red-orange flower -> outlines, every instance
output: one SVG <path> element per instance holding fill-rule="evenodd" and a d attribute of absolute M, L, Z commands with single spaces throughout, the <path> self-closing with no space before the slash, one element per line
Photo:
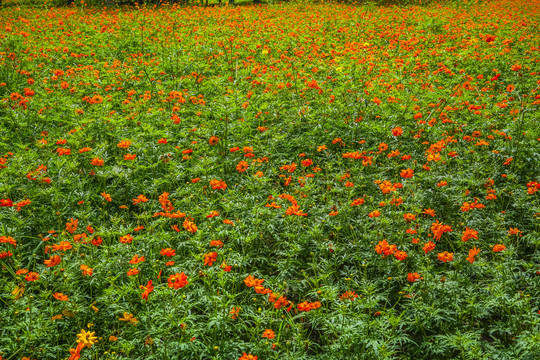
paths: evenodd
<path fill-rule="evenodd" d="M 425 253 L 426 254 L 431 251 L 434 250 L 436 244 L 431 241 L 430 241 L 424 245 L 423 248 L 423 249 Z"/>
<path fill-rule="evenodd" d="M 170 248 L 165 248 L 160 251 L 160 254 L 163 256 L 171 257 L 176 255 L 176 251 L 174 249 Z"/>
<path fill-rule="evenodd" d="M 262 337 L 263 338 L 273 339 L 275 338 L 275 334 L 273 330 L 269 329 L 267 329 L 263 332 Z"/>
<path fill-rule="evenodd" d="M 241 360 L 257 360 L 258 358 L 259 357 L 249 354 L 243 353 L 243 355 L 238 359 Z"/>
<path fill-rule="evenodd" d="M 190 283 L 187 281 L 187 275 L 185 275 L 183 271 L 182 273 L 177 273 L 173 275 L 170 275 L 168 279 L 168 286 L 170 287 L 174 287 L 174 289 L 177 289 L 185 287 L 185 286 Z"/>
<path fill-rule="evenodd" d="M 470 239 L 478 239 L 478 233 L 476 230 L 466 227 L 466 229 L 462 234 L 462 239 L 460 239 L 464 242 L 468 241 Z"/>
<path fill-rule="evenodd" d="M 339 296 L 341 301 L 346 300 L 351 300 L 351 301 L 355 300 L 358 296 L 354 291 L 347 291 L 345 292 Z"/>
<path fill-rule="evenodd" d="M 213 146 L 218 144 L 220 140 L 217 136 L 211 136 L 209 139 L 209 145 Z"/>
<path fill-rule="evenodd" d="M 396 259 L 401 261 L 405 259 L 408 256 L 406 252 L 402 251 L 396 251 L 394 254 L 394 255 Z"/>
<path fill-rule="evenodd" d="M 480 253 L 480 249 L 476 248 L 473 248 L 469 250 L 469 253 L 467 259 L 471 264 L 475 262 L 476 261 L 475 256 L 479 254 Z"/>
<path fill-rule="evenodd" d="M 131 264 L 137 264 L 145 261 L 145 256 L 139 257 L 136 253 L 131 260 L 128 262 Z"/>
<path fill-rule="evenodd" d="M 141 285 L 140 288 L 144 290 L 144 291 L 141 295 L 141 299 L 148 301 L 148 297 L 150 293 L 154 291 L 153 283 L 152 280 L 149 280 L 146 286 Z"/>
<path fill-rule="evenodd" d="M 217 256 L 218 256 L 217 252 L 210 252 L 204 255 L 204 265 L 212 266 L 213 263 L 217 260 Z"/>
<path fill-rule="evenodd" d="M 93 268 L 91 268 L 86 265 L 83 264 L 79 266 L 82 271 L 82 275 L 85 276 L 92 276 L 93 274 Z"/>
<path fill-rule="evenodd" d="M 496 252 L 501 252 L 505 250 L 506 248 L 507 247 L 503 244 L 497 244 L 493 246 L 493 251 Z"/>
<path fill-rule="evenodd" d="M 407 213 L 403 215 L 405 221 L 406 220 L 408 222 L 414 221 L 416 218 L 415 214 Z"/>
<path fill-rule="evenodd" d="M 57 293 L 53 294 L 53 297 L 58 300 L 63 301 L 67 301 L 69 299 L 68 296 L 67 296 L 62 293 L 56 292 Z"/>
<path fill-rule="evenodd" d="M 397 127 L 392 129 L 392 135 L 398 137 L 396 136 L 401 136 L 403 133 L 403 129 L 401 127 Z"/>
<path fill-rule="evenodd" d="M 112 199 L 109 193 L 108 195 L 106 192 L 103 192 L 100 194 L 106 201 L 111 202 L 112 200 Z"/>
<path fill-rule="evenodd" d="M 249 166 L 247 162 L 245 161 L 241 161 L 237 164 L 236 169 L 239 172 L 245 172 Z"/>
<path fill-rule="evenodd" d="M 409 168 L 405 170 L 401 170 L 400 175 L 403 178 L 412 178 L 414 175 L 414 170 Z"/>
<path fill-rule="evenodd" d="M 389 244 L 386 239 L 384 239 L 377 244 L 375 248 L 375 251 L 379 254 L 386 256 L 394 254 L 397 250 L 397 249 L 396 245 L 392 244 L 392 245 Z"/>
<path fill-rule="evenodd" d="M 39 274 L 35 272 L 29 272 L 25 277 L 26 280 L 30 282 L 35 281 L 39 279 Z"/>
<path fill-rule="evenodd" d="M 136 268 L 132 268 L 134 269 L 129 269 L 127 273 L 127 276 L 134 276 L 138 274 L 139 274 L 140 270 Z"/>

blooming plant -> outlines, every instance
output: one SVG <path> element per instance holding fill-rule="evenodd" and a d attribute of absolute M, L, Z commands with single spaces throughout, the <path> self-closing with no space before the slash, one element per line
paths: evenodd
<path fill-rule="evenodd" d="M 92 0 L 60 5 L 58 0 L 34 6 L 27 0 L 3 0 L 0 13 L 0 359 L 537 359 L 540 352 L 540 47 L 538 2 L 522 0 L 464 1 L 377 0 L 360 4 L 300 0 L 278 3 L 207 6 L 177 2 L 112 6 Z"/>

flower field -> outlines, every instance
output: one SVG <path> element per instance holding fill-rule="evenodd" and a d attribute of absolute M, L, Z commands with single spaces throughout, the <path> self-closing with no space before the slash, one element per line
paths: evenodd
<path fill-rule="evenodd" d="M 521 0 L 495 0 L 392 6 L 296 2 L 259 5 L 91 7 L 79 2 L 70 7 L 31 7 L 6 4 L 0 11 L 0 360 L 69 359 L 539 359 L 540 340 L 540 2 Z"/>

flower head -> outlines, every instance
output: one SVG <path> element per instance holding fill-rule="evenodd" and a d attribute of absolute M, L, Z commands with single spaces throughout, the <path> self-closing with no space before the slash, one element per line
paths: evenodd
<path fill-rule="evenodd" d="M 97 339 L 99 339 L 95 336 L 95 332 L 88 332 L 83 329 L 82 328 L 81 333 L 77 334 L 77 344 L 81 344 L 85 345 L 82 347 L 90 347 L 94 344 L 97 343 Z"/>

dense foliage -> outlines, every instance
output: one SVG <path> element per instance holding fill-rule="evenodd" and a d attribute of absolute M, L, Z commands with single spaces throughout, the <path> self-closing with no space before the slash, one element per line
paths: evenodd
<path fill-rule="evenodd" d="M 0 359 L 425 359 L 535 359 L 540 352 L 540 123 L 539 6 L 538 2 L 502 0 L 475 4 L 468 2 L 397 7 L 294 3 L 262 6 L 93 8 L 80 5 L 63 8 L 5 7 L 0 13 Z"/>

